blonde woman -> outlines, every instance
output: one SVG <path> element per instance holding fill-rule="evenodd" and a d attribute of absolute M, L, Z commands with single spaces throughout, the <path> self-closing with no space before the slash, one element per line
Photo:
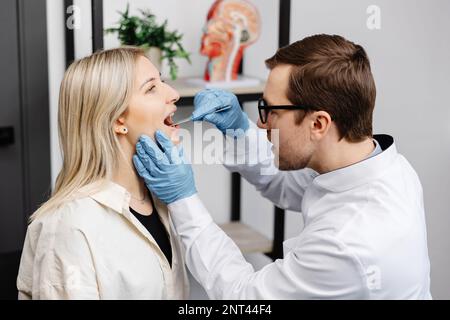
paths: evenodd
<path fill-rule="evenodd" d="M 59 103 L 59 132 L 63 155 L 63 165 L 57 179 L 53 195 L 31 218 L 24 245 L 17 282 L 20 299 L 182 299 L 188 297 L 188 284 L 179 240 L 173 232 L 166 207 L 149 193 L 133 167 L 132 159 L 139 136 L 143 134 L 153 137 L 159 129 L 176 142 L 178 130 L 170 126 L 179 96 L 171 87 L 161 81 L 159 72 L 138 48 L 128 47 L 99 52 L 75 62 L 67 70 L 61 85 Z"/>

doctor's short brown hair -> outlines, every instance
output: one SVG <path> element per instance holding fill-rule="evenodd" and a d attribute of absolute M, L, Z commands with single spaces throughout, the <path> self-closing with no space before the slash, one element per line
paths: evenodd
<path fill-rule="evenodd" d="M 328 35 L 322 34 L 308 37 L 279 49 L 274 56 L 266 60 L 266 65 L 270 70 L 279 65 L 292 65 L 292 69 L 287 92 L 287 98 L 295 105 L 307 105 L 312 107 L 316 110 L 322 110 L 328 112 L 339 130 L 340 138 L 344 138 L 351 142 L 358 142 L 372 135 L 372 121 L 376 95 L 376 89 L 370 66 L 369 60 L 365 51 L 361 46 L 349 41 L 338 35 Z M 306 115 L 304 111 L 298 110 L 297 123 L 301 123 Z"/>

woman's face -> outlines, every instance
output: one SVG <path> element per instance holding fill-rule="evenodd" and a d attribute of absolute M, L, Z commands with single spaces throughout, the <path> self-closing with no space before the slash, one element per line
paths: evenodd
<path fill-rule="evenodd" d="M 172 126 L 172 116 L 177 109 L 175 104 L 179 99 L 179 94 L 172 88 L 161 80 L 160 73 L 150 61 L 146 57 L 140 56 L 137 61 L 135 81 L 131 100 L 128 109 L 118 121 L 120 126 L 128 129 L 126 136 L 131 145 L 135 145 L 139 137 L 144 134 L 153 138 L 156 131 L 161 130 L 176 144 L 179 142 L 178 129 Z"/>

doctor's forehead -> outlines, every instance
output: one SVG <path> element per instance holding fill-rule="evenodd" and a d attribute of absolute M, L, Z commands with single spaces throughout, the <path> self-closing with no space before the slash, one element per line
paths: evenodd
<path fill-rule="evenodd" d="M 266 88 L 264 89 L 263 96 L 262 96 L 265 101 L 268 105 L 277 105 L 283 104 L 282 102 L 286 100 L 286 95 L 284 91 L 282 91 L 277 87 L 271 87 L 270 85 L 266 85 Z"/>
<path fill-rule="evenodd" d="M 267 83 L 263 93 L 263 98 L 269 106 L 270 105 L 279 105 L 288 104 L 289 101 L 287 97 L 287 90 L 288 89 L 283 86 L 276 85 L 272 85 L 269 83 Z"/>
<path fill-rule="evenodd" d="M 273 99 L 271 95 L 269 94 L 271 93 L 267 93 L 267 90 L 264 90 L 262 97 L 268 105 L 273 105 L 274 103 L 273 104 Z"/>
<path fill-rule="evenodd" d="M 270 71 L 266 85 L 264 91 L 264 97 L 268 99 L 265 100 L 269 103 L 271 99 L 273 103 L 288 102 L 287 93 L 289 85 L 289 81 L 292 67 L 289 65 L 278 65 Z"/>

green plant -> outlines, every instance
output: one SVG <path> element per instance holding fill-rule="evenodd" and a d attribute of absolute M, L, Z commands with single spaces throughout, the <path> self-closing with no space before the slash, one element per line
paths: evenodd
<path fill-rule="evenodd" d="M 170 73 L 172 80 L 176 79 L 178 71 L 178 67 L 174 60 L 178 58 L 186 59 L 191 64 L 189 54 L 183 47 L 181 43 L 183 35 L 176 31 L 167 31 L 167 19 L 161 24 L 156 23 L 156 17 L 148 10 L 139 10 L 143 17 L 133 16 L 129 16 L 129 4 L 128 4 L 125 12 L 118 12 L 121 16 L 117 27 L 105 29 L 106 33 L 117 33 L 119 40 L 122 45 L 130 45 L 143 47 L 145 49 L 152 47 L 157 47 L 161 49 L 162 56 L 161 60 L 167 59 L 168 64 L 170 68 Z"/>

